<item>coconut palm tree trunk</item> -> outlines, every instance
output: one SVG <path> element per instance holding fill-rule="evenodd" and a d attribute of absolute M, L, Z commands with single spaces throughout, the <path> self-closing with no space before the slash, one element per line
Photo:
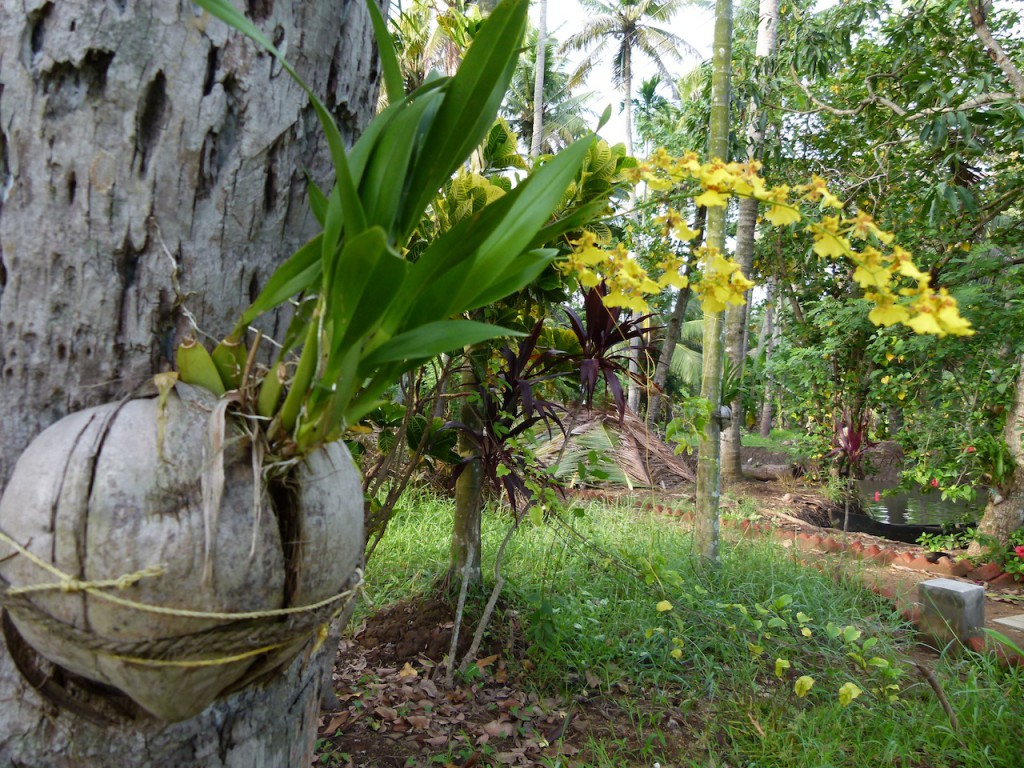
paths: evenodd
<path fill-rule="evenodd" d="M 990 499 L 978 527 L 978 533 L 1002 547 L 1006 546 L 1012 533 L 1024 525 L 1024 353 L 1018 357 L 1018 372 L 1014 399 L 1008 414 L 1003 433 L 1003 439 L 1013 460 L 1012 470 Z M 985 544 L 974 541 L 967 554 L 974 556 L 982 554 L 986 548 Z"/>
<path fill-rule="evenodd" d="M 6 485 L 18 456 L 36 434 L 72 411 L 120 399 L 168 365 L 176 343 L 193 317 L 201 329 L 218 337 L 225 335 L 283 257 L 302 245 L 318 228 L 305 203 L 304 168 L 323 186 L 332 179 L 326 144 L 310 126 L 307 96 L 285 75 L 271 77 L 270 62 L 248 42 L 187 3 L 63 1 L 0 4 L 0 310 L 0 487 Z M 337 646 L 330 640 L 298 659 L 282 675 L 216 702 L 200 715 L 172 726 L 111 708 L 109 692 L 84 688 L 22 648 L 0 646 L 0 765 L 40 768 L 227 768 L 311 765 L 321 698 Z M 351 142 L 371 116 L 376 99 L 373 37 L 363 0 L 251 2 L 255 23 L 286 40 L 304 76 L 340 116 L 340 128 Z M 13 653 L 38 668 L 43 676 L 30 685 L 15 668 Z"/>
<path fill-rule="evenodd" d="M 765 372 L 761 409 L 759 417 L 759 434 L 763 437 L 768 437 L 772 427 L 776 384 L 767 374 L 775 348 L 781 337 L 781 327 L 776 303 L 777 281 L 773 278 L 767 281 L 766 286 L 765 313 L 759 343 L 759 350 L 763 350 L 764 363 L 763 368 Z"/>
<path fill-rule="evenodd" d="M 533 101 L 534 110 L 531 149 L 530 155 L 534 160 L 540 156 L 543 142 L 543 119 L 545 104 L 544 96 L 547 38 L 547 0 L 539 0 L 538 32 Z"/>
<path fill-rule="evenodd" d="M 678 293 L 672 314 L 666 327 L 652 381 L 648 406 L 647 423 L 649 429 L 654 429 L 664 410 L 667 384 L 673 354 L 680 341 L 682 325 L 692 292 L 689 286 Z M 699 206 L 692 229 L 701 231 L 702 239 L 707 215 L 707 208 Z M 700 239 L 694 242 L 695 247 L 700 244 Z"/>
<path fill-rule="evenodd" d="M 727 479 L 738 479 L 742 478 L 741 461 L 741 432 L 745 421 L 741 394 L 737 393 L 730 405 L 734 418 L 722 435 L 722 474 Z M 726 313 L 726 352 L 740 383 L 744 381 L 749 293 L 748 302 L 740 306 L 729 307 Z M 735 259 L 744 273 L 749 276 L 752 264 L 757 221 L 758 201 L 751 198 L 740 200 L 737 223 Z M 779 0 L 760 0 L 758 36 L 756 46 L 756 56 L 760 61 L 771 57 L 775 54 L 779 13 Z M 747 131 L 747 155 L 750 160 L 758 160 L 763 156 L 766 115 L 751 99 Z"/>
<path fill-rule="evenodd" d="M 706 561 L 717 562 L 719 554 L 720 448 L 720 422 L 714 417 L 709 422 L 699 443 L 695 519 L 695 549 Z M 709 137 L 709 153 L 711 157 L 726 159 L 728 152 L 732 24 L 733 17 L 731 0 L 716 0 L 716 17 L 713 48 L 712 100 Z M 724 320 L 722 312 L 704 312 L 703 362 L 701 396 L 707 399 L 716 411 L 721 403 L 724 351 Z M 726 210 L 720 206 L 708 210 L 707 240 L 709 247 L 725 251 Z"/>

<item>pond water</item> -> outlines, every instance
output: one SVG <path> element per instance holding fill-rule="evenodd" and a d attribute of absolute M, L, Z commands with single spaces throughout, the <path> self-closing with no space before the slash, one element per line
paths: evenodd
<path fill-rule="evenodd" d="M 939 491 L 924 492 L 920 490 L 906 491 L 888 496 L 884 493 L 893 486 L 886 487 L 869 478 L 857 483 L 866 514 L 879 522 L 900 525 L 939 525 L 953 523 L 973 522 L 980 519 L 984 510 L 987 495 L 984 489 L 979 490 L 973 502 L 943 500 Z M 879 500 L 875 500 L 876 491 L 880 496 Z"/>

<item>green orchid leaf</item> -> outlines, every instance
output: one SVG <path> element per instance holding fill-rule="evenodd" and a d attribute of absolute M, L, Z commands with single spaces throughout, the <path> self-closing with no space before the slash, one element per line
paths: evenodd
<path fill-rule="evenodd" d="M 277 307 L 300 292 L 316 292 L 320 285 L 323 263 L 321 258 L 322 244 L 322 234 L 314 237 L 293 254 L 289 259 L 276 269 L 254 302 L 247 308 L 238 324 L 238 329 L 244 329 L 258 316 Z"/>
<path fill-rule="evenodd" d="M 399 305 L 411 307 L 403 324 L 412 325 L 449 316 L 468 309 L 482 292 L 504 273 L 523 251 L 535 246 L 536 232 L 550 217 L 587 153 L 590 141 L 582 139 L 557 155 L 512 191 L 484 208 L 478 214 L 465 218 L 431 244 L 414 265 Z"/>
<path fill-rule="evenodd" d="M 550 223 L 538 231 L 536 235 L 530 243 L 530 247 L 538 247 L 546 243 L 552 242 L 557 238 L 564 234 L 582 229 L 588 224 L 594 221 L 609 208 L 607 200 L 598 200 L 581 205 L 573 209 L 564 216 Z"/>
<path fill-rule="evenodd" d="M 561 201 L 567 187 L 580 168 L 592 141 L 592 137 L 574 143 L 542 166 L 507 197 L 515 196 L 515 203 L 480 248 L 471 270 L 467 271 L 464 287 L 454 302 L 454 312 L 461 312 L 480 291 L 480 286 L 485 285 L 494 276 L 502 274 L 508 266 L 533 240 L 538 229 L 544 225 Z"/>
<path fill-rule="evenodd" d="M 514 330 L 480 322 L 461 320 L 444 320 L 425 324 L 394 337 L 376 349 L 361 361 L 361 367 L 365 370 L 371 370 L 382 364 L 404 361 L 416 361 L 425 360 L 440 354 L 502 336 L 521 336 L 526 335 Z"/>
<path fill-rule="evenodd" d="M 336 267 L 330 283 L 327 288 L 324 323 L 329 329 L 332 339 L 329 361 L 336 356 L 341 340 L 345 337 L 358 305 L 364 294 L 368 282 L 382 256 L 386 253 L 387 235 L 381 227 L 373 227 L 347 240 L 336 260 Z M 334 382 L 326 381 L 327 386 Z"/>
<path fill-rule="evenodd" d="M 400 288 L 406 279 L 411 267 L 410 263 L 389 249 L 385 249 L 368 279 L 362 296 L 352 315 L 342 346 L 361 346 L 363 338 L 376 330 L 382 320 L 389 312 L 394 303 Z"/>
<path fill-rule="evenodd" d="M 540 275 L 557 257 L 559 253 L 557 249 L 539 249 L 525 253 L 517 260 L 485 290 L 478 294 L 470 303 L 469 310 L 487 306 L 518 292 L 537 279 Z"/>
<path fill-rule="evenodd" d="M 339 189 L 336 185 L 328 198 L 328 202 L 321 245 L 321 257 L 323 264 L 324 283 L 329 286 L 334 282 L 338 260 L 337 256 L 343 229 L 343 218 L 341 198 Z"/>
<path fill-rule="evenodd" d="M 288 354 L 296 349 L 305 338 L 307 329 L 314 316 L 314 311 L 318 303 L 318 297 L 310 296 L 299 302 L 291 318 L 278 354 L 276 362 L 282 362 Z"/>
<path fill-rule="evenodd" d="M 360 184 L 360 191 L 370 223 L 382 226 L 389 232 L 393 232 L 396 220 L 400 218 L 402 202 L 408 193 L 409 168 L 415 157 L 421 153 L 425 129 L 443 100 L 443 92 L 434 91 L 410 102 L 379 137 Z"/>
<path fill-rule="evenodd" d="M 404 84 L 399 61 L 395 49 L 394 42 L 387 28 L 387 23 L 374 0 L 366 0 L 366 5 L 369 11 L 380 57 L 387 95 L 389 102 L 393 103 L 400 100 L 404 95 Z"/>
<path fill-rule="evenodd" d="M 320 226 L 324 226 L 327 213 L 328 199 L 320 189 L 308 172 L 305 173 L 307 180 L 307 195 L 311 209 Z"/>
<path fill-rule="evenodd" d="M 368 161 L 374 152 L 380 137 L 395 119 L 403 113 L 409 104 L 434 91 L 442 91 L 451 78 L 435 76 L 428 78 L 426 83 L 397 103 L 393 103 L 375 117 L 366 127 L 352 148 L 349 153 L 349 166 L 354 179 L 361 179 Z"/>
<path fill-rule="evenodd" d="M 506 0 L 495 9 L 482 25 L 465 55 L 456 75 L 448 86 L 444 102 L 434 121 L 426 142 L 428 149 L 414 173 L 410 186 L 419 196 L 407 211 L 407 218 L 401 233 L 406 235 L 418 222 L 420 215 L 441 186 L 488 134 L 510 82 L 519 56 L 519 46 L 526 28 L 529 0 Z"/>

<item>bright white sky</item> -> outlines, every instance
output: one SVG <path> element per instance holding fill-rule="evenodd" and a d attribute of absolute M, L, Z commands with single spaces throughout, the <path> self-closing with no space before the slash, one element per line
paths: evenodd
<path fill-rule="evenodd" d="M 713 9 L 686 8 L 674 17 L 668 28 L 699 51 L 700 56 L 686 59 L 679 72 L 680 76 L 704 59 L 710 58 L 713 34 Z M 625 141 L 625 121 L 619 108 L 623 95 L 612 86 L 610 61 L 605 61 L 591 73 L 586 89 L 596 93 L 592 109 L 599 116 L 609 104 L 614 109 L 612 118 L 602 131 L 602 136 L 612 144 Z M 548 0 L 548 32 L 561 42 L 581 29 L 584 12 L 576 0 Z M 637 70 L 634 82 L 634 94 L 642 81 L 656 74 L 656 69 L 648 63 L 646 57 L 639 55 L 635 64 Z M 531 19 L 536 25 L 538 6 L 531 3 Z M 662 95 L 668 96 L 668 90 L 663 88 Z M 571 63 L 577 63 L 579 57 Z"/>

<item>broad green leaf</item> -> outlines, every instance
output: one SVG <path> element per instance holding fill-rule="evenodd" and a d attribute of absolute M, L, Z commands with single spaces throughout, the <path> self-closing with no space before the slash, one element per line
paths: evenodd
<path fill-rule="evenodd" d="M 794 691 L 797 696 L 801 698 L 806 696 L 813 686 L 815 681 L 812 677 L 805 675 L 798 678 L 795 682 L 794 687 Z"/>
<path fill-rule="evenodd" d="M 332 338 L 330 354 L 332 358 L 337 355 L 364 294 L 366 288 L 382 257 L 387 256 L 387 235 L 381 227 L 373 227 L 346 242 L 338 258 L 332 282 L 328 288 L 324 322 L 330 329 Z M 328 386 L 334 382 L 332 378 L 324 382 Z"/>
<path fill-rule="evenodd" d="M 862 631 L 852 626 L 848 626 L 843 629 L 842 634 L 843 641 L 846 643 L 851 643 L 859 639 L 862 634 Z"/>
<path fill-rule="evenodd" d="M 322 228 L 324 226 L 327 213 L 328 199 L 316 184 L 307 171 L 307 195 L 310 207 L 316 219 Z"/>
<path fill-rule="evenodd" d="M 597 200 L 573 209 L 566 215 L 552 222 L 539 230 L 531 242 L 529 247 L 538 247 L 543 244 L 552 242 L 561 235 L 582 228 L 608 209 L 609 205 L 606 200 Z"/>
<path fill-rule="evenodd" d="M 568 147 L 534 173 L 505 198 L 515 195 L 515 203 L 480 248 L 471 271 L 467 274 L 464 288 L 456 301 L 456 307 L 470 302 L 492 276 L 502 274 L 513 259 L 527 247 L 537 231 L 546 223 L 561 200 L 566 188 L 578 170 L 589 148 L 590 140 L 581 140 Z"/>
<path fill-rule="evenodd" d="M 328 199 L 328 204 L 321 243 L 321 258 L 323 262 L 324 283 L 328 286 L 328 297 L 330 294 L 331 286 L 334 282 L 338 259 L 337 254 L 343 230 L 343 216 L 341 198 L 337 185 L 332 191 Z"/>
<path fill-rule="evenodd" d="M 457 313 L 474 305 L 474 299 L 482 294 L 495 280 L 504 275 L 521 252 L 536 239 L 536 232 L 550 217 L 586 154 L 590 141 L 584 138 L 566 149 L 509 193 L 487 206 L 479 213 L 463 220 L 432 243 L 416 263 L 400 303 L 412 307 L 405 322 L 412 325 Z M 470 269 L 466 262 L 473 262 Z"/>
<path fill-rule="evenodd" d="M 385 249 L 368 279 L 358 304 L 353 312 L 345 337 L 341 342 L 342 346 L 361 346 L 361 340 L 374 330 L 384 316 L 388 313 L 395 301 L 399 289 L 405 280 L 411 266 L 408 262 L 389 249 Z"/>
<path fill-rule="evenodd" d="M 522 336 L 526 334 L 502 327 L 468 320 L 444 320 L 426 324 L 396 336 L 372 352 L 361 364 L 366 369 L 371 369 L 383 363 L 429 359 L 439 354 L 501 336 Z"/>
<path fill-rule="evenodd" d="M 541 249 L 523 254 L 500 276 L 484 291 L 475 297 L 466 308 L 467 311 L 490 305 L 506 297 L 516 293 L 534 281 L 552 262 L 558 255 L 557 249 Z"/>
<path fill-rule="evenodd" d="M 785 670 L 791 669 L 791 664 L 788 660 L 781 658 L 777 658 L 775 664 L 775 676 L 781 679 L 783 677 Z"/>
<path fill-rule="evenodd" d="M 445 85 L 450 82 L 450 78 L 433 76 L 428 78 L 426 83 L 397 103 L 393 103 L 375 117 L 364 130 L 350 151 L 348 156 L 350 170 L 354 179 L 358 182 L 363 175 L 366 164 L 376 148 L 378 139 L 387 129 L 390 124 L 406 109 L 409 104 L 430 92 L 442 90 Z"/>
<path fill-rule="evenodd" d="M 848 682 L 839 688 L 839 699 L 841 706 L 847 707 L 855 698 L 861 695 L 862 691 L 858 686 L 851 682 Z"/>
<path fill-rule="evenodd" d="M 256 299 L 243 314 L 238 327 L 244 328 L 260 315 L 275 308 L 300 292 L 318 288 L 322 272 L 321 249 L 322 235 L 317 235 L 303 246 L 275 271 Z"/>
<path fill-rule="evenodd" d="M 380 56 L 386 90 L 389 102 L 393 103 L 401 99 L 404 95 L 404 84 L 399 62 L 392 37 L 388 31 L 387 24 L 376 3 L 372 0 L 366 0 L 366 5 L 369 11 Z"/>
<path fill-rule="evenodd" d="M 403 213 L 413 216 L 418 224 L 423 211 L 410 212 L 401 210 L 408 193 L 408 182 L 410 162 L 415 163 L 415 158 L 424 151 L 423 140 L 424 126 L 429 124 L 433 114 L 440 105 L 443 98 L 443 93 L 434 91 L 426 94 L 409 104 L 391 123 L 386 131 L 381 134 L 364 171 L 360 184 L 360 190 L 369 223 L 380 225 L 394 237 L 398 235 L 404 237 L 402 230 Z"/>
<path fill-rule="evenodd" d="M 456 75 L 452 78 L 443 104 L 433 124 L 426 143 L 429 150 L 422 157 L 423 161 L 414 172 L 410 188 L 417 191 L 419 195 L 411 210 L 423 210 L 443 183 L 484 139 L 492 124 L 510 81 L 519 57 L 519 46 L 526 28 L 529 0 L 505 0 L 493 11 L 482 25 L 465 55 Z"/>

